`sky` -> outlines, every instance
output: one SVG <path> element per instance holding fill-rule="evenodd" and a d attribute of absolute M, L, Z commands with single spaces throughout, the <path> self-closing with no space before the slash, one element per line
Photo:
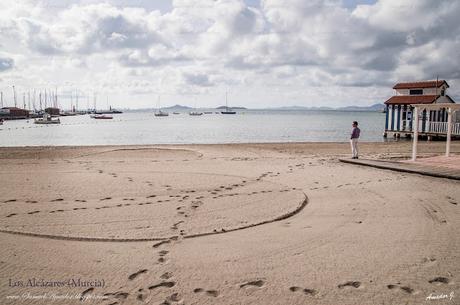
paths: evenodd
<path fill-rule="evenodd" d="M 258 108 L 299 105 L 337 107 L 351 105 L 365 106 L 383 102 L 393 94 L 392 86 L 397 82 L 445 79 L 451 85 L 447 93 L 458 102 L 460 98 L 460 28 L 458 21 L 460 14 L 460 0 L 309 0 L 106 0 L 1 0 L 0 5 L 0 89 L 4 97 L 4 106 L 13 104 L 13 84 L 21 104 L 24 94 L 56 90 L 61 108 L 68 108 L 78 93 L 81 108 L 95 99 L 100 106 L 110 105 L 122 108 L 147 108 L 179 104 L 200 107 L 213 107 L 225 104 L 226 91 L 230 105 Z"/>

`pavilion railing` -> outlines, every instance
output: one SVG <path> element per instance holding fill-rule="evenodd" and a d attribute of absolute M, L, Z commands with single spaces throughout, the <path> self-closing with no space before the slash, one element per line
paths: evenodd
<path fill-rule="evenodd" d="M 447 122 L 430 122 L 429 125 L 429 127 L 427 131 L 432 133 L 447 134 L 448 124 Z M 460 135 L 460 123 L 452 123 L 452 135 Z"/>

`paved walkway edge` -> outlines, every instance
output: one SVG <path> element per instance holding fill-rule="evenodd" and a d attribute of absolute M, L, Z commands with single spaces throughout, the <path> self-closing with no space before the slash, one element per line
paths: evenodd
<path fill-rule="evenodd" d="M 451 174 L 439 172 L 434 168 L 431 170 L 412 169 L 402 163 L 397 163 L 390 161 L 385 161 L 365 159 L 339 159 L 340 162 L 359 165 L 367 166 L 382 169 L 392 170 L 394 171 L 411 173 L 429 176 L 440 178 L 444 178 L 456 180 L 460 180 L 460 175 Z"/>

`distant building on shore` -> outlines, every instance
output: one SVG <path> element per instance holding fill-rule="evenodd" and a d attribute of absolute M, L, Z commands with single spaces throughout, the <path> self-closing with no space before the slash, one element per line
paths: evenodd
<path fill-rule="evenodd" d="M 404 136 L 409 137 L 412 135 L 413 115 L 414 105 L 419 104 L 434 104 L 455 103 L 452 98 L 447 95 L 448 83 L 444 80 L 436 80 L 432 81 L 411 82 L 403 83 L 398 83 L 393 87 L 394 91 L 394 95 L 385 102 L 386 115 L 384 136 L 392 136 L 397 137 Z M 439 110 L 424 110 L 419 116 L 420 120 L 419 133 L 422 136 L 446 136 L 447 130 L 447 112 L 444 107 Z M 457 112 L 456 118 L 454 115 L 454 121 L 453 136 L 460 136 L 460 116 Z"/>
<path fill-rule="evenodd" d="M 59 116 L 60 114 L 60 109 L 58 108 L 53 107 L 49 107 L 45 109 L 45 112 L 50 115 L 53 116 Z"/>
<path fill-rule="evenodd" d="M 21 109 L 16 107 L 4 107 L 0 109 L 0 118 L 7 120 L 24 119 L 28 118 L 29 116 L 29 111 L 25 109 Z"/>

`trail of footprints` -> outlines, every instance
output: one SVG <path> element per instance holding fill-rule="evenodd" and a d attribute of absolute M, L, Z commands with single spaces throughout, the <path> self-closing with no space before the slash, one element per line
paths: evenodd
<path fill-rule="evenodd" d="M 372 180 L 362 181 L 355 183 L 350 183 L 340 184 L 336 186 L 336 188 L 340 188 L 350 186 L 357 186 L 371 183 L 375 182 L 392 181 L 396 179 L 390 178 L 383 178 L 385 179 Z M 318 181 L 315 181 L 314 184 L 318 186 L 311 187 L 309 190 L 313 190 L 326 189 L 330 187 L 331 186 L 320 186 Z"/>
<path fill-rule="evenodd" d="M 273 192 L 273 190 L 264 190 L 247 193 L 229 193 L 227 192 L 246 185 L 248 181 L 243 179 L 240 183 L 236 183 L 228 185 L 221 185 L 220 187 L 205 191 L 206 192 L 214 196 L 210 197 L 213 199 L 243 195 L 251 196 L 254 195 Z M 196 193 L 196 190 L 179 190 L 181 194 L 169 195 L 170 196 L 164 195 L 165 199 L 159 199 L 157 198 L 156 203 L 164 203 L 169 202 L 173 199 L 178 199 L 179 204 L 192 198 L 189 195 Z M 134 204 L 129 203 L 138 199 L 133 198 L 123 198 L 124 203 L 113 205 L 106 205 L 91 208 L 97 210 L 112 208 L 123 207 L 128 207 Z M 196 197 L 191 203 L 190 207 L 192 211 L 197 209 L 204 204 L 203 200 L 208 197 L 201 195 Z M 69 209 L 56 209 L 47 212 L 51 214 L 83 210 L 90 209 L 87 207 L 74 207 Z M 269 171 L 258 176 L 254 181 L 260 181 L 267 176 L 274 177 L 278 176 L 281 173 L 276 173 Z M 190 215 L 184 210 L 184 206 L 177 207 L 178 214 L 187 217 Z M 62 203 L 66 204 L 65 198 L 57 198 L 49 201 L 53 203 Z M 26 214 L 31 215 L 37 214 L 44 211 L 34 210 L 26 213 Z M 151 201 L 137 203 L 137 205 L 150 205 L 155 203 Z M 100 202 L 109 201 L 113 199 L 112 197 L 106 197 L 99 199 Z M 17 202 L 17 199 L 4 200 L 3 203 L 12 203 Z M 19 213 L 10 213 L 4 217 L 8 218 L 19 215 Z M 88 200 L 81 199 L 77 199 L 73 202 L 86 203 Z M 172 185 L 162 185 L 168 191 L 172 190 Z M 29 203 L 36 204 L 39 202 L 35 200 L 27 200 L 24 202 Z M 156 195 L 150 195 L 145 198 L 150 199 L 157 197 Z M 291 189 L 283 189 L 278 192 L 289 192 Z M 132 181 L 132 178 L 128 177 L 128 180 Z M 110 175 L 116 176 L 115 172 Z M 145 183 L 151 184 L 150 180 Z M 99 169 L 100 174 L 104 172 Z"/>
<path fill-rule="evenodd" d="M 134 288 L 128 291 L 135 292 L 133 297 L 138 301 L 145 302 L 151 293 L 161 297 L 165 296 L 161 304 L 163 305 L 182 304 L 184 300 L 179 292 L 170 289 L 178 288 L 178 283 L 174 280 L 174 276 L 172 272 L 163 270 L 158 281 L 146 286 Z M 165 246 L 174 246 L 174 243 L 183 241 L 180 236 L 175 237 L 157 242 L 152 245 L 152 249 L 158 249 L 158 257 L 157 266 L 162 266 L 166 261 L 165 257 L 170 253 Z M 103 294 L 110 301 L 109 305 L 117 305 L 123 303 L 131 294 L 125 291 L 125 287 L 119 287 L 120 291 L 110 292 Z M 296 294 L 301 294 L 307 297 L 320 297 L 320 292 L 315 289 L 296 286 L 291 286 L 286 290 Z M 266 281 L 260 278 L 240 283 L 237 287 L 239 289 L 263 289 L 266 285 Z M 200 295 L 204 297 L 215 298 L 219 297 L 221 294 L 217 289 L 197 287 L 190 291 L 196 295 Z M 143 268 L 127 276 L 127 283 L 131 282 L 133 283 L 145 276 L 148 276 L 149 269 Z M 390 284 L 386 286 L 389 290 L 398 290 L 408 294 L 414 294 L 415 290 L 407 285 L 402 285 L 399 282 L 395 284 Z M 337 285 L 337 289 L 358 289 L 364 287 L 360 281 L 347 281 Z M 429 284 L 442 285 L 449 284 L 450 280 L 446 277 L 438 276 L 428 280 Z M 79 300 L 84 300 L 90 294 L 94 292 L 94 288 L 90 288 L 83 291 Z M 146 278 L 144 277 L 144 283 Z"/>

